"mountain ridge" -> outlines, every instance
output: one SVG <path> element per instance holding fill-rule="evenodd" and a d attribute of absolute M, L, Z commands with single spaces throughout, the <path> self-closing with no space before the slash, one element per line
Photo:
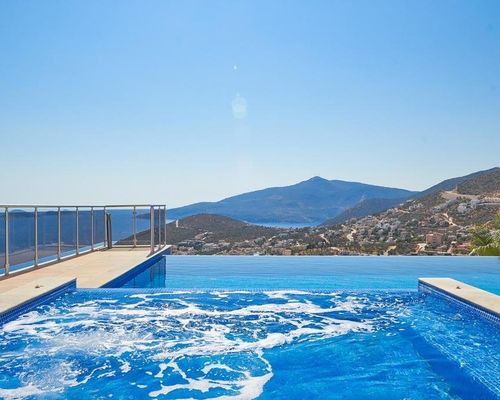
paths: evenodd
<path fill-rule="evenodd" d="M 292 185 L 266 188 L 244 193 L 226 198 L 216 202 L 201 202 L 168 210 L 169 219 L 179 219 L 198 214 L 216 214 L 253 223 L 279 222 L 319 224 L 330 217 L 338 214 L 362 200 L 379 197 L 396 198 L 407 197 L 415 193 L 409 190 L 340 180 L 329 180 L 316 176 Z"/>
<path fill-rule="evenodd" d="M 168 210 L 169 219 L 180 219 L 199 214 L 216 214 L 255 224 L 264 223 L 298 223 L 314 225 L 328 225 L 342 223 L 352 218 L 359 218 L 381 212 L 397 206 L 410 199 L 420 199 L 437 192 L 453 190 L 462 186 L 466 182 L 481 178 L 480 186 L 489 184 L 488 177 L 500 172 L 499 166 L 485 170 L 478 171 L 462 176 L 444 180 L 420 192 L 403 189 L 335 179 L 331 180 L 316 176 L 292 185 L 270 187 L 231 196 L 216 202 L 201 202 Z"/>

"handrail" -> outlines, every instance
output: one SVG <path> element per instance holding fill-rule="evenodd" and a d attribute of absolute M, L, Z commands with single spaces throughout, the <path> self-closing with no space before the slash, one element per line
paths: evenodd
<path fill-rule="evenodd" d="M 0 253 L 0 278 L 10 276 L 12 266 L 19 267 L 15 270 L 23 270 L 55 263 L 65 259 L 105 248 L 111 248 L 114 243 L 113 238 L 106 236 L 111 235 L 106 228 L 107 214 L 122 211 L 115 209 L 131 210 L 132 227 L 130 244 L 119 243 L 120 247 L 138 247 L 149 246 L 152 253 L 166 245 L 166 204 L 127 204 L 97 205 L 76 205 L 6 204 L 0 206 L 0 218 L 3 214 L 4 224 L 0 228 L 0 233 L 4 233 L 3 243 L 5 248 L 4 261 L 2 266 Z M 53 233 L 57 232 L 57 240 L 41 245 L 58 246 L 52 252 L 49 261 L 40 261 L 40 234 L 45 226 L 45 230 L 52 228 Z M 23 243 L 14 243 L 15 237 L 12 236 L 17 229 L 24 229 L 28 242 L 23 248 Z M 63 241 L 63 231 L 71 233 L 71 251 L 63 251 L 63 243 L 68 243 Z M 150 231 L 149 243 L 145 240 L 138 241 L 139 225 L 142 225 L 141 232 Z M 48 213 L 55 215 L 56 221 L 49 228 L 47 220 L 40 219 Z M 81 227 L 90 235 L 90 242 L 86 240 L 81 241 L 80 232 Z M 28 215 L 28 219 L 19 220 L 14 217 L 20 215 L 20 210 Z M 149 211 L 149 224 L 144 227 L 145 218 L 136 218 L 140 215 L 147 215 Z M 68 223 L 67 212 L 74 213 L 74 217 Z M 12 263 L 13 257 L 23 261 Z M 103 213 L 103 217 L 99 217 L 99 213 Z M 162 222 L 165 230 L 162 232 Z M 83 217 L 87 218 L 86 222 Z"/>
<path fill-rule="evenodd" d="M 84 208 L 88 208 L 92 207 L 97 208 L 121 208 L 136 207 L 140 207 L 144 208 L 153 206 L 154 207 L 164 207 L 164 204 L 129 204 L 121 205 L 117 204 L 105 205 L 56 205 L 34 204 L 0 204 L 0 208 L 32 208 L 36 207 L 41 208 L 73 208 L 77 207 Z"/>

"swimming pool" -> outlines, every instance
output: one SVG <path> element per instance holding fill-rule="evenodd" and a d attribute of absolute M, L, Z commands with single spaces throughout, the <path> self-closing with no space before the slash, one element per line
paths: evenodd
<path fill-rule="evenodd" d="M 0 328 L 0 398 L 11 399 L 288 399 L 500 399 L 500 343 L 499 326 L 437 297 L 416 292 L 414 280 L 394 271 L 396 264 L 375 265 L 379 258 L 358 258 L 357 263 L 343 258 L 223 257 L 167 257 L 133 277 L 121 288 L 99 289 L 81 289 L 67 293 L 50 304 L 40 306 Z M 444 271 L 460 273 L 472 283 L 480 283 L 498 290 L 497 259 L 487 259 L 484 263 L 459 260 L 460 267 L 438 263 L 445 258 L 435 258 L 427 267 L 440 274 Z M 417 274 L 424 270 L 424 264 L 411 268 L 407 262 L 406 273 Z M 366 259 L 371 265 L 360 266 Z M 337 263 L 332 274 L 332 260 Z M 357 289 L 355 285 L 372 288 Z"/>

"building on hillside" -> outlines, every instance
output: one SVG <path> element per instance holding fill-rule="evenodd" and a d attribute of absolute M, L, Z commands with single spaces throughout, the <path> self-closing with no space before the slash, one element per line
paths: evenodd
<path fill-rule="evenodd" d="M 442 245 L 443 239 L 443 234 L 441 233 L 428 233 L 430 234 L 426 234 L 426 244 L 427 244 L 433 247 L 437 247 Z"/>

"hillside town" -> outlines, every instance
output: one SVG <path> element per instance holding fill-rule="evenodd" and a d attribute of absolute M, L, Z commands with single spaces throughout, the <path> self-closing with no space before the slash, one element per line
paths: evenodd
<path fill-rule="evenodd" d="M 494 192 L 487 195 L 467 195 L 451 191 L 445 191 L 420 199 L 408 200 L 399 206 L 381 213 L 357 219 L 353 219 L 337 225 L 289 229 L 260 227 L 259 232 L 254 232 L 251 225 L 232 220 L 234 229 L 247 233 L 235 238 L 227 228 L 228 218 L 213 216 L 213 225 L 196 230 L 194 236 L 177 241 L 173 240 L 174 254 L 185 255 L 203 254 L 208 255 L 465 255 L 471 252 L 470 233 L 472 227 L 490 222 L 500 209 L 500 193 Z M 217 218 L 225 218 L 227 235 L 217 230 Z M 169 230 L 183 230 L 184 220 L 170 225 Z M 196 216 L 190 218 L 191 228 L 196 226 Z"/>

